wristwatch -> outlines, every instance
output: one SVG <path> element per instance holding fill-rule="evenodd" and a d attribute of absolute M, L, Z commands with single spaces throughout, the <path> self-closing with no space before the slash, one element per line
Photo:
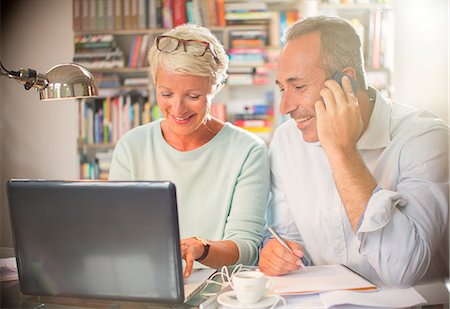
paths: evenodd
<path fill-rule="evenodd" d="M 209 241 L 200 237 L 193 237 L 198 241 L 204 246 L 204 250 L 202 255 L 197 259 L 195 260 L 197 261 L 201 261 L 206 258 L 209 252 L 210 246 L 211 245 Z"/>

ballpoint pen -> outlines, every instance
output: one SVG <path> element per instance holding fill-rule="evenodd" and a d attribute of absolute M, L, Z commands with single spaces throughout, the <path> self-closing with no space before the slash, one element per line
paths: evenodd
<path fill-rule="evenodd" d="M 267 227 L 269 231 L 279 243 L 291 253 L 293 254 L 293 252 L 291 248 L 288 245 L 278 234 L 271 226 L 269 226 Z M 301 259 L 299 257 L 300 265 L 304 270 L 306 270 L 306 268 Z"/>

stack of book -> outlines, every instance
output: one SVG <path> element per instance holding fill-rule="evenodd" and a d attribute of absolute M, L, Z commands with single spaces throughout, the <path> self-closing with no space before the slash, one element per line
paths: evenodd
<path fill-rule="evenodd" d="M 230 66 L 259 66 L 264 64 L 266 58 L 265 51 L 265 47 L 267 44 L 267 30 L 234 30 L 229 33 L 230 47 L 228 53 L 230 61 Z"/>
<path fill-rule="evenodd" d="M 253 133 L 257 135 L 267 142 L 269 142 L 272 134 L 273 128 L 273 109 L 272 105 L 265 104 L 257 105 L 245 105 L 242 112 L 234 115 L 234 119 L 233 124 Z"/>
<path fill-rule="evenodd" d="M 97 152 L 95 154 L 95 161 L 94 161 L 98 166 L 97 171 L 98 169 L 98 179 L 103 180 L 107 180 L 111 164 L 113 153 L 112 149 L 107 151 Z"/>
<path fill-rule="evenodd" d="M 234 67 L 235 66 L 230 66 L 228 72 L 227 84 L 231 86 L 238 85 L 252 85 L 254 84 L 254 80 L 255 68 L 253 67 L 238 66 Z"/>
<path fill-rule="evenodd" d="M 107 35 L 79 35 L 75 37 L 75 51 L 73 61 L 89 69 L 116 68 L 124 67 L 124 59 L 123 52 L 117 47 L 112 34 Z"/>
<path fill-rule="evenodd" d="M 268 69 L 264 66 L 252 67 L 254 66 L 230 66 L 228 71 L 228 75 L 227 84 L 230 86 L 237 86 L 260 85 L 267 85 L 269 82 L 269 74 Z"/>
<path fill-rule="evenodd" d="M 271 13 L 268 9 L 266 2 L 252 1 L 248 1 L 246 2 L 229 2 L 225 3 L 225 19 L 227 25 L 243 25 L 268 24 L 271 18 Z"/>
<path fill-rule="evenodd" d="M 113 150 L 112 149 L 105 151 L 96 152 L 93 158 L 89 159 L 88 155 L 85 153 L 80 156 L 80 179 L 94 179 L 107 180 L 111 164 L 113 154 Z"/>

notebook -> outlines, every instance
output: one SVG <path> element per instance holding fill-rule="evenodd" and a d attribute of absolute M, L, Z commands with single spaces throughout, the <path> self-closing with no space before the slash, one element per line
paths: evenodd
<path fill-rule="evenodd" d="M 294 271 L 285 275 L 273 277 L 267 276 L 275 281 L 271 292 L 275 294 L 288 295 L 312 294 L 330 291 L 339 290 L 370 291 L 374 291 L 380 289 L 376 285 L 347 267 L 341 264 L 334 264 L 330 265 L 307 266 L 305 270 L 300 270 Z"/>
<path fill-rule="evenodd" d="M 176 194 L 175 185 L 170 182 L 148 182 L 57 181 L 39 180 L 10 180 L 7 184 L 7 190 L 14 244 L 21 292 L 28 295 L 43 295 L 153 302 L 160 303 L 184 303 L 203 285 L 214 270 L 199 271 L 184 284 L 181 256 Z"/>

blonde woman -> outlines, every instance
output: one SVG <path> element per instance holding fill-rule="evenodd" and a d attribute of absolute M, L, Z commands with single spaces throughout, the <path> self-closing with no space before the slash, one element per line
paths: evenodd
<path fill-rule="evenodd" d="M 265 223 L 264 214 L 270 186 L 267 150 L 263 140 L 229 123 L 224 123 L 210 115 L 211 101 L 221 88 L 227 76 L 228 58 L 223 47 L 214 35 L 204 27 L 186 24 L 176 27 L 157 37 L 149 53 L 150 69 L 156 91 L 157 103 L 163 115 L 163 119 L 136 128 L 127 133 L 116 146 L 110 171 L 110 180 L 170 180 L 175 184 L 177 192 L 182 256 L 186 262 L 185 277 L 189 276 L 196 261 L 213 268 L 241 263 L 245 265 L 255 265 Z"/>

